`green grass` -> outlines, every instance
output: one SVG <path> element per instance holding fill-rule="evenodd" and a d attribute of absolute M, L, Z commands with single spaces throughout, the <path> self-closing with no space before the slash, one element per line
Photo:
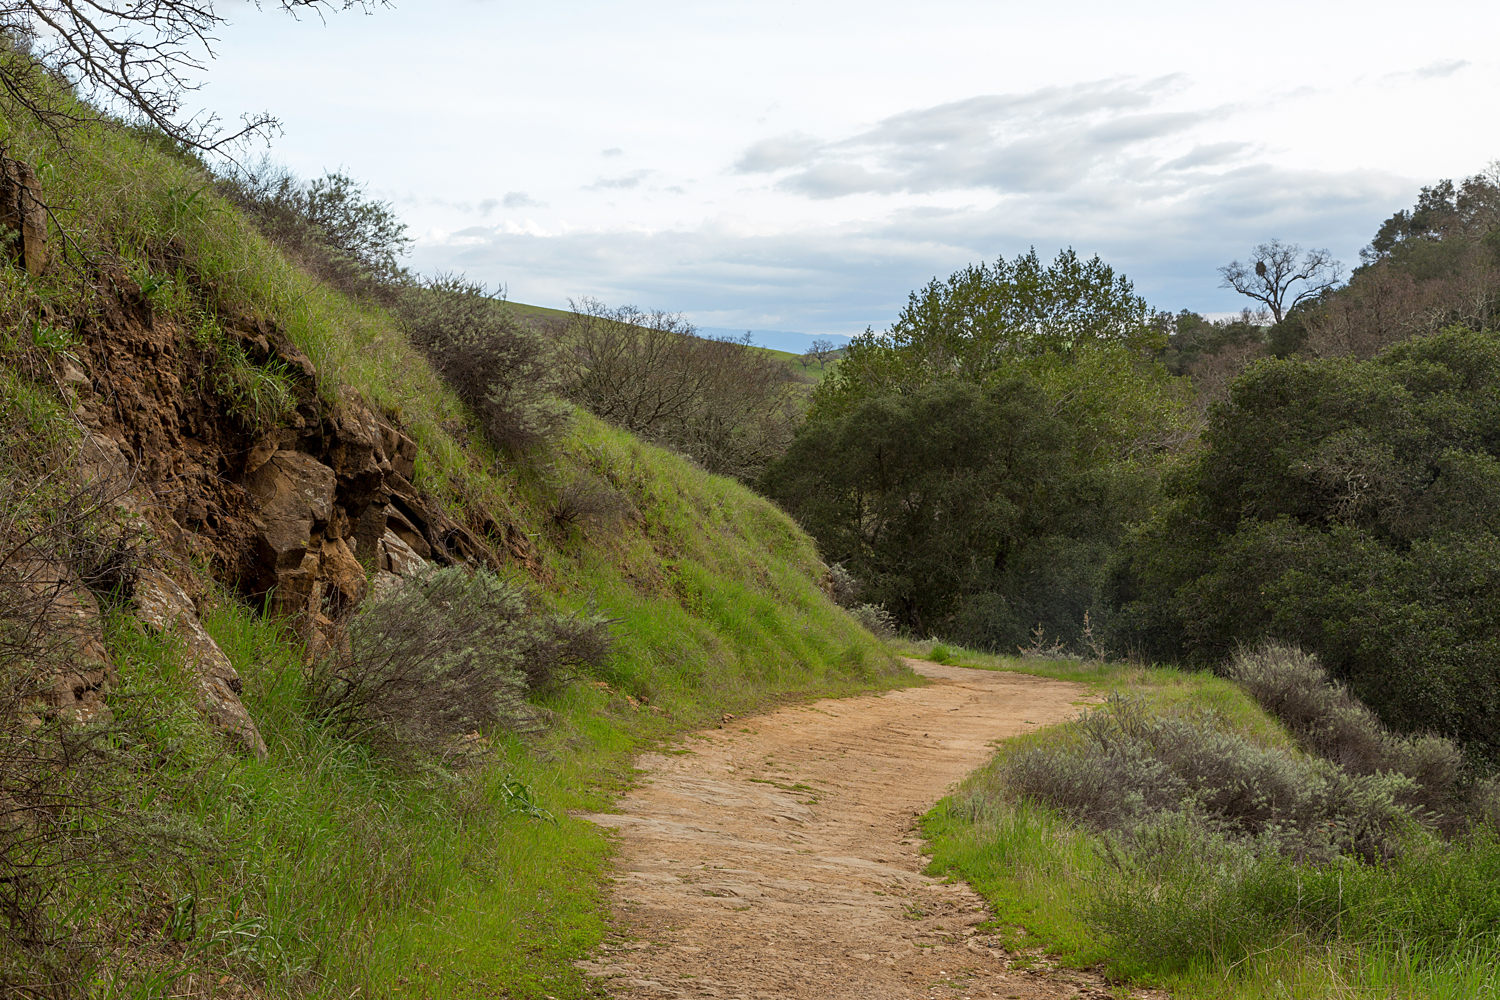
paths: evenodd
<path fill-rule="evenodd" d="M 355 397 L 402 424 L 420 445 L 414 483 L 472 525 L 491 518 L 532 540 L 541 566 L 516 572 L 557 611 L 595 609 L 616 619 L 616 651 L 607 670 L 549 698 L 555 723 L 544 737 L 523 741 L 498 735 L 493 761 L 463 772 L 402 773 L 307 722 L 300 708 L 303 648 L 255 613 L 221 594 L 204 621 L 246 680 L 245 700 L 271 751 L 265 762 L 224 756 L 189 706 L 190 686 L 171 643 L 119 621 L 109 639 L 124 680 L 111 702 L 164 713 L 155 724 L 163 751 L 155 773 L 131 778 L 219 845 L 185 866 L 144 867 L 131 879 L 72 886 L 70 899 L 90 899 L 89 919 L 113 935 L 98 970 L 100 995 L 147 995 L 201 988 L 208 973 L 250 983 L 269 996 L 583 996 L 588 988 L 571 964 L 602 935 L 610 840 L 598 827 L 569 817 L 571 811 L 607 809 L 630 780 L 633 755 L 731 711 L 743 715 L 778 703 L 919 682 L 820 590 L 824 570 L 813 544 L 782 511 L 743 488 L 580 413 L 564 439 L 547 452 L 521 457 L 500 455 L 383 310 L 319 284 L 287 260 L 211 189 L 200 166 L 116 129 L 74 131 L 66 148 L 18 118 L 0 116 L 9 154 L 32 162 L 66 235 L 54 231 L 55 265 L 40 278 L 0 265 L 0 308 L 6 330 L 70 329 L 98 313 L 112 283 L 140 288 L 156 317 L 190 337 L 239 317 L 271 321 L 313 360 L 325 405 Z M 634 510 L 618 522 L 557 528 L 547 512 L 561 485 L 587 470 L 626 495 Z M 262 423 L 282 413 L 283 375 L 235 357 L 221 374 L 226 406 Z M 7 363 L 0 372 L 7 401 L 23 401 L 29 435 L 67 434 L 67 407 L 51 397 L 49 384 Z M 528 785 L 556 825 L 505 811 L 507 779 Z"/>
<path fill-rule="evenodd" d="M 1104 838 L 1037 803 L 1008 799 L 999 778 L 1000 765 L 1009 754 L 1073 737 L 1065 724 L 1006 741 L 990 764 L 976 772 L 921 820 L 932 856 L 929 873 L 964 878 L 994 908 L 993 932 L 1013 948 L 1041 948 L 1066 966 L 1106 968 L 1121 981 L 1167 988 L 1174 997 L 1250 1000 L 1338 997 L 1488 997 L 1500 991 L 1500 844 L 1491 833 L 1446 845 L 1416 833 L 1410 849 L 1388 867 L 1302 865 L 1273 857 L 1236 874 L 1203 869 L 1189 860 L 1166 860 L 1150 879 L 1122 886 L 1109 868 Z M 972 667 L 1028 673 L 1082 683 L 1098 694 L 1116 691 L 1142 697 L 1158 712 L 1214 709 L 1229 727 L 1262 744 L 1298 753 L 1290 736 L 1236 685 L 1210 674 L 1155 667 L 999 657 L 905 642 L 900 652 Z M 1195 934 L 1219 941 L 1223 951 L 1150 962 L 1138 958 L 1089 919 L 1103 886 L 1117 893 L 1156 893 L 1159 903 L 1140 912 L 1165 914 L 1171 899 L 1186 900 Z"/>

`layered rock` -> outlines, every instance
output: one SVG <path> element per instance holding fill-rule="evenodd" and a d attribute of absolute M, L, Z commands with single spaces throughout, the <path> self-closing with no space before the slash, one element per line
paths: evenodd
<path fill-rule="evenodd" d="M 33 169 L 24 162 L 0 156 L 0 231 L 9 241 L 11 258 L 31 275 L 41 274 L 47 262 L 47 213 Z"/>

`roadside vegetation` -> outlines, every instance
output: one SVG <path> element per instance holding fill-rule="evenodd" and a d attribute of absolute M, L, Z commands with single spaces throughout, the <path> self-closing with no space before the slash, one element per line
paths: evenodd
<path fill-rule="evenodd" d="M 1494 782 L 1464 770 L 1460 750 L 1449 740 L 1394 735 L 1307 655 L 1279 646 L 1238 654 L 1227 677 L 1168 668 L 993 656 L 955 648 L 907 648 L 970 666 L 1031 672 L 1087 684 L 1100 698 L 1074 721 L 1007 741 L 993 761 L 923 818 L 935 873 L 965 878 L 991 903 L 994 931 L 1013 949 L 1075 966 L 1101 966 L 1121 981 L 1164 987 L 1181 997 L 1482 996 L 1496 989 L 1495 881 L 1500 875 Z"/>
<path fill-rule="evenodd" d="M 413 275 L 403 265 L 405 227 L 351 177 L 209 166 L 207 131 L 120 122 L 79 99 L 18 40 L 0 52 L 0 178 L 12 204 L 0 290 L 0 987 L 18 996 L 584 996 L 573 962 L 601 939 L 608 838 L 570 811 L 608 809 L 638 751 L 733 712 L 915 682 L 891 653 L 1082 680 L 1106 697 L 1074 722 L 1016 740 L 926 819 L 936 865 L 985 892 L 1012 943 L 1194 996 L 1475 995 L 1500 987 L 1500 795 L 1498 509 L 1500 183 L 1494 172 L 1432 186 L 1380 227 L 1347 285 L 1329 255 L 1270 240 L 1220 273 L 1266 308 L 1224 323 L 1154 311 L 1106 262 L 1065 251 L 978 263 L 916 291 L 890 329 L 796 358 L 694 334 L 681 316 L 583 300 L 567 313 L 518 306 L 462 275 Z M 188 538 L 216 518 L 227 537 L 256 519 L 243 490 L 197 504 L 182 484 L 228 482 L 361 414 L 392 443 L 385 467 L 340 474 L 442 513 L 444 544 L 391 534 L 355 557 L 330 533 L 312 560 L 346 557 L 338 595 L 285 609 L 226 553 Z M 235 750 L 201 707 L 205 643 L 228 658 L 223 681 L 258 729 Z M 181 431 L 138 425 L 109 445 L 134 464 L 122 480 L 97 439 L 100 417 L 160 407 L 167 392 Z M 182 617 L 167 620 L 137 599 L 166 552 L 179 561 Z M 173 362 L 145 389 L 120 340 Z M 433 565 L 400 575 L 389 555 L 422 544 Z"/>
<path fill-rule="evenodd" d="M 0 607 L 6 714 L 0 737 L 1 980 L 13 996 L 582 996 L 588 989 L 572 963 L 601 938 L 607 836 L 568 811 L 608 808 L 640 748 L 764 704 L 911 683 L 912 677 L 822 590 L 826 571 L 812 543 L 783 512 L 742 487 L 531 385 L 545 342 L 500 301 L 460 278 L 419 279 L 400 270 L 401 227 L 345 178 L 222 178 L 183 149 L 73 104 L 81 123 L 60 136 L 5 108 L 6 155 L 31 166 L 50 209 L 46 268 L 0 265 L 4 447 L 0 462 L 0 593 L 32 597 Z M 223 423 L 196 433 L 251 443 L 358 401 L 413 438 L 412 487 L 507 555 L 497 568 L 429 577 L 340 610 L 331 626 L 269 614 L 208 557 L 191 571 L 198 617 L 236 671 L 237 692 L 266 745 L 265 758 L 230 751 L 196 705 L 195 653 L 182 633 L 146 624 L 133 601 L 134 571 L 168 549 L 156 509 L 136 517 L 115 496 L 89 502 L 78 385 L 120 328 L 169 333 L 182 357 L 172 376 Z M 84 721 L 59 711 L 41 688 L 54 647 L 82 648 L 56 623 L 75 599 L 100 639 L 102 713 Z M 229 331 L 259 324 L 287 340 L 292 363 Z M 30 572 L 35 555 L 53 576 Z"/>

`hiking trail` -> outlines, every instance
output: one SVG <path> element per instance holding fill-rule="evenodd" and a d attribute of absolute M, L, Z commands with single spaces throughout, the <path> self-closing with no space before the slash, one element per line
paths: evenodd
<path fill-rule="evenodd" d="M 1008 954 L 976 927 L 989 916 L 981 898 L 964 883 L 948 884 L 922 874 L 926 862 L 915 821 L 958 781 L 990 758 L 994 742 L 1072 717 L 1090 697 L 1085 686 L 1022 674 L 956 667 L 909 659 L 906 664 L 931 680 L 926 686 L 789 707 L 692 734 L 678 751 L 642 755 L 640 784 L 620 800 L 620 814 L 588 814 L 583 817 L 621 832 L 613 899 L 614 932 L 581 968 L 614 996 L 772 1000 L 904 1000 L 908 998 L 1099 998 L 1112 996 L 1099 975 L 1052 968 L 1038 957 Z"/>

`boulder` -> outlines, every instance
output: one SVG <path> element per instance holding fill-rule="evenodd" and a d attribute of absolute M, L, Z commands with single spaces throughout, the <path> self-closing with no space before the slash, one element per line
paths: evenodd
<path fill-rule="evenodd" d="M 0 226 L 12 240 L 10 252 L 13 260 L 29 273 L 34 275 L 42 273 L 47 261 L 47 213 L 32 166 L 21 161 L 0 156 Z"/>
<path fill-rule="evenodd" d="M 399 577 L 406 577 L 419 574 L 429 563 L 392 530 L 388 530 L 376 544 L 376 570 L 387 572 Z"/>
<path fill-rule="evenodd" d="M 320 531 L 333 516 L 336 477 L 334 470 L 301 451 L 277 451 L 245 478 L 242 485 L 257 503 L 255 593 L 274 592 L 273 605 L 281 613 L 295 613 L 316 606 L 319 554 L 312 551 L 314 531 Z"/>
<path fill-rule="evenodd" d="M 243 687 L 241 679 L 227 657 L 202 627 L 192 600 L 174 580 L 158 569 L 142 569 L 138 575 L 134 587 L 133 602 L 137 617 L 149 630 L 174 633 L 182 641 L 185 665 L 195 680 L 199 707 L 212 725 L 242 751 L 264 758 L 268 752 L 257 727 L 239 697 Z"/>

